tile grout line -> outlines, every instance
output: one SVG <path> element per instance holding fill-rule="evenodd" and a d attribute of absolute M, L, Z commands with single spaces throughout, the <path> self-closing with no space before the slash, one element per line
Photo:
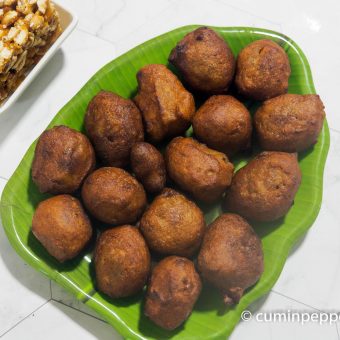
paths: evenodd
<path fill-rule="evenodd" d="M 79 30 L 83 30 L 86 33 L 90 34 L 101 39 L 105 41 L 107 41 L 114 45 L 116 48 L 120 43 L 120 42 L 124 41 L 128 35 L 134 35 L 135 32 L 138 31 L 145 26 L 152 20 L 156 18 L 167 11 L 172 7 L 180 1 L 178 0 L 173 0 L 171 1 L 170 1 L 168 6 L 167 6 L 158 13 L 153 16 L 149 18 L 149 21 L 145 22 L 140 25 L 136 27 L 127 35 L 125 35 L 116 41 L 113 42 L 101 37 L 97 34 L 90 33 L 85 30 L 81 29 Z M 133 46 L 129 49 L 122 53 L 128 52 L 131 48 L 132 48 L 137 46 L 142 43 L 138 43 L 137 45 Z M 151 37 L 146 40 L 147 41 L 158 36 L 153 36 L 155 37 Z M 167 33 L 165 32 L 164 32 L 160 34 Z"/>
<path fill-rule="evenodd" d="M 49 299 L 44 303 L 34 310 L 29 314 L 24 317 L 24 318 L 20 320 L 15 324 L 12 326 L 6 331 L 0 335 L 0 339 L 1 338 L 7 334 L 16 327 L 24 321 L 33 314 L 35 313 L 51 301 L 53 299 Z"/>
<path fill-rule="evenodd" d="M 339 340 L 340 340 L 339 330 L 338 327 L 338 323 L 335 324 L 338 337 Z"/>
<path fill-rule="evenodd" d="M 82 28 L 78 27 L 76 29 L 81 32 L 91 36 L 99 39 L 105 42 L 110 44 L 115 47 L 116 47 L 116 44 L 113 42 L 107 39 L 103 38 L 96 34 L 88 31 Z"/>
<path fill-rule="evenodd" d="M 322 310 L 305 303 L 301 301 L 295 299 L 279 292 L 274 290 L 272 290 L 270 291 L 276 294 L 281 296 L 298 303 L 310 308 L 316 310 L 320 312 L 322 312 Z"/>
<path fill-rule="evenodd" d="M 273 20 L 267 18 L 267 17 L 260 16 L 241 7 L 236 6 L 227 1 L 223 0 L 217 0 L 217 2 L 218 2 L 225 5 L 226 6 L 234 9 L 244 13 L 255 18 L 260 19 L 266 21 L 271 24 L 277 25 L 281 27 L 283 24 L 283 23 L 275 21 L 271 21 Z"/>
<path fill-rule="evenodd" d="M 329 128 L 330 130 L 334 132 L 340 133 L 340 130 L 330 127 Z"/>
<path fill-rule="evenodd" d="M 293 298 L 287 296 L 279 292 L 272 290 L 270 291 L 273 292 L 273 293 L 279 295 L 288 299 L 292 301 L 296 302 L 305 306 L 311 308 L 320 312 L 325 312 L 321 309 L 319 309 L 307 304 Z M 336 330 L 338 338 L 338 340 L 340 340 L 340 336 L 338 327 L 338 323 L 335 323 Z"/>
<path fill-rule="evenodd" d="M 52 297 L 51 301 L 55 302 L 71 309 L 86 315 L 102 322 L 106 324 L 107 324 L 107 322 L 95 316 L 85 312 L 81 310 L 67 304 L 61 301 L 57 300 L 53 298 Z"/>

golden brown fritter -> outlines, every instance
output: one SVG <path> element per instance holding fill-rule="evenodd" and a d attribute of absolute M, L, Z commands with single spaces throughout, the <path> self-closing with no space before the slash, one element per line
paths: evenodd
<path fill-rule="evenodd" d="M 184 196 L 172 189 L 167 188 L 158 196 L 154 200 L 142 217 L 140 224 L 140 229 L 144 236 L 150 248 L 159 254 L 172 255 L 176 255 L 190 257 L 197 251 L 201 243 L 205 228 L 205 224 L 204 217 L 202 212 L 195 203 L 189 200 Z"/>
<path fill-rule="evenodd" d="M 145 209 L 147 203 L 146 199 L 146 195 L 142 185 L 132 176 L 127 172 L 122 169 L 111 167 L 105 167 L 99 169 L 94 172 L 86 179 L 82 188 L 82 198 L 86 207 L 94 217 L 103 222 L 118 225 L 136 222 Z"/>
<path fill-rule="evenodd" d="M 304 150 L 316 143 L 319 134 L 323 125 L 323 121 L 325 117 L 324 106 L 319 96 L 311 94 L 309 95 L 286 94 L 271 99 L 264 102 L 262 106 L 258 109 L 254 117 L 255 128 L 261 147 L 266 150 L 271 150 L 291 152 L 299 152 Z"/>
<path fill-rule="evenodd" d="M 155 64 L 143 66 L 137 74 L 138 86 L 138 93 L 134 100 L 142 113 L 146 129 L 149 139 L 153 142 L 158 142 L 168 137 L 176 136 L 182 134 L 189 128 L 191 119 L 195 111 L 195 105 L 193 96 L 186 90 L 175 75 L 163 65 Z"/>
<path fill-rule="evenodd" d="M 286 93 L 288 88 L 288 81 L 291 71 L 288 57 L 283 48 L 273 41 L 263 39 L 265 40 L 258 40 L 251 43 L 241 50 L 238 56 L 237 61 L 235 82 L 238 90 L 241 94 L 248 98 L 258 100 L 265 100 Z"/>
<path fill-rule="evenodd" d="M 151 319 L 154 323 L 163 328 L 168 330 L 172 330 L 180 326 L 189 316 L 201 292 L 201 281 L 199 276 L 195 269 L 193 262 L 185 258 L 175 256 L 171 256 L 162 260 L 153 270 L 148 287 L 145 303 L 144 311 L 145 315 Z"/>
<path fill-rule="evenodd" d="M 85 127 L 88 135 L 94 145 L 97 155 L 105 165 L 117 167 L 124 167 L 128 165 L 130 154 L 130 150 L 133 144 L 144 140 L 144 133 L 141 113 L 132 100 L 123 98 L 117 94 L 107 91 L 101 91 L 90 101 L 85 118 Z"/>
<path fill-rule="evenodd" d="M 165 157 L 168 176 L 184 190 L 192 194 L 197 199 L 208 203 L 213 202 L 220 198 L 231 182 L 234 167 L 228 160 L 227 156 L 220 152 L 211 149 L 191 138 L 176 137 L 167 147 Z"/>
<path fill-rule="evenodd" d="M 72 259 L 77 256 L 90 240 L 92 235 L 92 229 L 90 221 L 83 209 L 81 203 L 75 198 L 69 195 L 58 195 L 40 202 L 34 214 L 32 222 L 32 231 L 35 236 L 41 243 L 51 256 L 56 258 L 59 262 L 63 262 Z"/>
<path fill-rule="evenodd" d="M 169 57 L 169 62 L 173 64 L 180 72 L 185 80 L 193 89 L 204 92 L 213 93 L 219 93 L 227 91 L 234 75 L 235 69 L 235 59 L 231 50 L 228 45 L 221 36 L 211 29 L 207 27 L 201 27 L 186 35 L 177 45 L 172 51 Z"/>
<path fill-rule="evenodd" d="M 235 214 L 223 214 L 216 219 L 208 228 L 203 240 L 202 246 L 198 258 L 198 267 L 203 279 L 207 281 L 219 289 L 223 295 L 225 304 L 233 304 L 238 303 L 244 292 L 244 290 L 256 283 L 260 277 L 263 271 L 263 254 L 261 241 L 252 228 L 243 218 Z"/>
<path fill-rule="evenodd" d="M 112 298 L 118 298 L 130 296 L 141 291 L 146 283 L 150 270 L 150 254 L 144 239 L 136 227 L 128 225 L 117 227 L 104 231 L 100 236 L 97 242 L 94 255 L 94 263 L 97 288 L 104 293 Z"/>
<path fill-rule="evenodd" d="M 205 143 L 210 147 L 219 151 L 223 152 L 229 156 L 232 156 L 241 150 L 244 150 L 250 147 L 252 130 L 252 120 L 249 112 L 244 105 L 232 96 L 225 95 L 211 96 L 200 108 L 195 114 L 193 120 L 193 130 L 196 136 L 201 142 Z"/>
<path fill-rule="evenodd" d="M 43 193 L 47 192 L 52 194 L 71 193 L 77 190 L 85 178 L 95 167 L 95 154 L 92 145 L 86 136 L 76 130 L 63 126 L 56 126 L 42 133 L 37 142 L 32 168 L 32 178 L 34 182 L 38 187 L 39 191 Z"/>
<path fill-rule="evenodd" d="M 241 215 L 247 219 L 261 221 L 273 221 L 283 216 L 289 211 L 301 181 L 301 173 L 296 154 L 280 152 L 262 152 L 236 173 L 233 178 L 232 183 L 226 194 L 225 205 L 227 210 Z"/>
<path fill-rule="evenodd" d="M 164 159 L 161 153 L 152 145 L 145 142 L 135 143 L 131 150 L 130 158 L 132 170 L 136 177 L 143 185 L 146 191 L 153 193 L 159 192 L 165 187 L 166 179 L 166 172 Z"/>

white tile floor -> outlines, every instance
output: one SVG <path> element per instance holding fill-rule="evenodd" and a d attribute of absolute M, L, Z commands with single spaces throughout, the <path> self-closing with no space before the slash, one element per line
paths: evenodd
<path fill-rule="evenodd" d="M 0 117 L 0 192 L 30 144 L 43 130 L 55 114 L 80 88 L 93 73 L 110 60 L 148 39 L 182 25 L 193 24 L 203 24 L 221 26 L 256 26 L 277 30 L 291 37 L 302 47 L 312 67 L 315 85 L 326 106 L 327 117 L 331 130 L 331 145 L 325 173 L 323 205 L 315 224 L 289 257 L 280 278 L 269 295 L 251 307 L 251 311 L 266 312 L 287 310 L 310 311 L 340 311 L 340 215 L 338 194 L 340 190 L 340 114 L 337 104 L 340 85 L 340 36 L 337 31 L 340 17 L 340 2 L 333 0 L 325 0 L 321 2 L 303 0 L 298 2 L 294 0 L 279 2 L 260 0 L 207 0 L 203 1 L 191 0 L 59 0 L 60 3 L 73 9 L 79 15 L 79 26 L 13 108 Z M 0 228 L 0 335 L 5 339 L 58 339 L 62 338 L 101 339 L 120 339 L 119 335 L 94 313 L 56 285 L 23 263 L 9 245 L 2 228 Z M 316 323 L 309 323 L 302 326 L 298 323 L 261 323 L 254 321 L 241 322 L 230 338 L 234 340 L 249 338 L 258 339 L 340 339 L 337 325 L 320 325 Z"/>

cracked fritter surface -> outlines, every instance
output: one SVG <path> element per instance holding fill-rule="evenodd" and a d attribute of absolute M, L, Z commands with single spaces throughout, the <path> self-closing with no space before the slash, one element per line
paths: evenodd
<path fill-rule="evenodd" d="M 140 224 L 140 229 L 144 236 L 150 248 L 160 254 L 171 255 L 176 255 L 189 257 L 193 256 L 200 246 L 205 229 L 204 215 L 197 205 L 175 190 L 166 188 L 160 195 L 155 198 L 142 217 Z"/>
<path fill-rule="evenodd" d="M 285 215 L 289 210 L 293 202 L 296 193 L 300 185 L 301 179 L 301 174 L 296 153 L 274 152 L 263 152 L 258 155 L 236 173 L 233 178 L 232 183 L 226 193 L 225 206 L 227 210 L 238 214 L 250 220 L 267 221 L 275 220 Z"/>
<path fill-rule="evenodd" d="M 246 289 L 256 283 L 260 277 L 264 269 L 263 258 L 263 254 L 261 241 L 252 228 L 241 216 L 234 214 L 223 214 L 216 219 L 207 229 L 198 258 L 198 267 L 203 279 L 207 281 L 219 289 L 223 295 L 226 304 L 231 304 L 238 303 L 243 294 Z"/>
<path fill-rule="evenodd" d="M 226 155 L 220 152 L 213 150 L 191 138 L 176 137 L 167 147 L 165 156 L 168 175 L 175 182 L 184 190 L 190 193 L 197 199 L 206 202 L 213 202 L 220 198 L 231 182 L 234 167 L 229 161 Z"/>
<path fill-rule="evenodd" d="M 194 89 L 199 91 L 211 93 L 219 93 L 227 91 L 234 75 L 235 69 L 235 59 L 231 50 L 228 45 L 221 36 L 211 29 L 207 27 L 200 27 L 192 32 L 188 33 L 177 45 L 172 51 L 169 57 L 169 61 L 178 69 L 183 76 L 184 80 Z"/>
<path fill-rule="evenodd" d="M 154 323 L 163 328 L 168 330 L 172 330 L 178 327 L 189 317 L 201 291 L 201 283 L 200 278 L 195 269 L 193 262 L 185 258 L 175 256 L 171 256 L 162 260 L 154 269 L 149 283 L 145 301 L 144 312 Z"/>
<path fill-rule="evenodd" d="M 40 202 L 34 214 L 32 222 L 32 232 L 50 254 L 60 262 L 63 262 L 72 259 L 77 256 L 90 240 L 92 235 L 92 229 L 90 221 L 83 209 L 81 203 L 75 198 L 69 195 L 58 195 Z"/>
<path fill-rule="evenodd" d="M 53 194 L 57 194 L 72 193 L 77 190 L 87 175 L 94 169 L 95 163 L 95 154 L 92 145 L 86 136 L 75 130 L 65 126 L 57 126 L 43 132 L 39 138 L 35 151 L 32 167 L 32 178 L 34 182 L 38 187 L 39 191 L 43 193 L 47 192 Z"/>
<path fill-rule="evenodd" d="M 143 187 L 136 179 L 123 169 L 111 167 L 104 167 L 93 172 L 84 182 L 81 193 L 84 204 L 91 214 L 99 220 L 106 223 L 117 225 L 136 222 L 145 209 L 147 203 L 146 199 L 146 195 Z"/>
<path fill-rule="evenodd" d="M 214 149 L 223 152 L 229 156 L 232 156 L 241 150 L 249 148 L 251 143 L 252 127 L 252 120 L 249 112 L 245 106 L 234 97 L 227 95 L 211 96 L 199 109 L 195 114 L 193 120 L 193 130 L 196 137 L 202 142 Z"/>
<path fill-rule="evenodd" d="M 285 51 L 276 43 L 270 40 L 264 40 L 258 40 L 251 43 L 241 50 L 237 58 L 235 82 L 238 90 L 241 94 L 248 98 L 258 100 L 264 100 L 286 93 L 288 88 L 288 81 L 291 71 L 288 57 Z"/>
<path fill-rule="evenodd" d="M 153 142 L 158 142 L 168 137 L 172 137 L 183 134 L 189 128 L 192 117 L 195 111 L 195 105 L 193 96 L 186 90 L 178 79 L 166 66 L 158 64 L 152 64 L 143 67 L 137 74 L 138 86 L 138 93 L 134 100 L 142 113 L 148 138 Z"/>
<path fill-rule="evenodd" d="M 96 285 L 100 291 L 113 298 L 118 298 L 130 296 L 137 293 L 142 290 L 147 280 L 150 270 L 150 254 L 144 239 L 136 227 L 128 225 L 117 227 L 104 231 L 100 236 L 97 242 L 94 255 L 94 263 L 96 279 Z"/>
<path fill-rule="evenodd" d="M 286 94 L 271 99 L 264 102 L 262 106 L 255 112 L 254 121 L 255 127 L 258 139 L 262 148 L 266 150 L 271 150 L 291 152 L 299 152 L 304 150 L 316 143 L 319 134 L 322 128 L 325 115 L 324 106 L 319 96 L 311 94 L 307 95 L 290 94 Z"/>
<path fill-rule="evenodd" d="M 132 100 L 124 98 L 112 92 L 106 91 L 100 91 L 89 103 L 85 117 L 85 126 L 87 133 L 95 148 L 97 154 L 105 166 L 124 167 L 128 165 L 130 157 L 130 151 L 133 144 L 144 140 L 144 133 L 141 113 Z"/>

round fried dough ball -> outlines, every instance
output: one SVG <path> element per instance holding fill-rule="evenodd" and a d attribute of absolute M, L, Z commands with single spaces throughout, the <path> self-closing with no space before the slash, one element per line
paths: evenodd
<path fill-rule="evenodd" d="M 193 262 L 185 258 L 176 256 L 171 256 L 160 261 L 153 271 L 151 277 L 148 287 L 145 303 L 144 310 L 145 315 L 151 319 L 157 325 L 168 330 L 173 330 L 179 326 L 189 317 L 201 291 L 201 281 L 199 276 L 195 269 Z"/>
<path fill-rule="evenodd" d="M 196 136 L 201 142 L 205 143 L 210 147 L 219 151 L 223 152 L 229 156 L 232 156 L 241 150 L 244 150 L 250 147 L 252 130 L 252 120 L 249 112 L 244 105 L 232 96 L 225 95 L 211 96 L 200 108 L 195 114 L 193 120 L 193 130 Z"/>
<path fill-rule="evenodd" d="M 228 45 L 221 36 L 211 29 L 207 27 L 201 27 L 186 35 L 177 45 L 172 51 L 169 57 L 169 62 L 173 64 L 181 73 L 186 82 L 194 89 L 202 92 L 215 93 L 219 93 L 227 91 L 234 75 L 235 69 L 235 59 L 231 50 Z"/>
<path fill-rule="evenodd" d="M 262 152 L 236 173 L 229 188 L 226 193 L 225 204 L 227 210 L 233 212 L 237 213 L 250 220 L 263 221 L 273 221 L 285 215 L 289 210 L 293 202 L 301 181 L 301 173 L 296 154 L 280 152 Z"/>
<path fill-rule="evenodd" d="M 90 221 L 83 209 L 79 200 L 69 195 L 58 195 L 40 202 L 34 214 L 32 222 L 32 231 L 35 236 L 49 253 L 60 262 L 63 262 L 72 259 L 77 256 L 90 240 L 92 235 L 92 229 Z"/>
<path fill-rule="evenodd" d="M 117 225 L 136 222 L 146 207 L 146 195 L 142 185 L 136 179 L 123 169 L 111 167 L 105 167 L 97 170 L 90 175 L 85 181 L 82 188 L 82 198 L 86 207 L 94 217 L 103 222 Z"/>
<path fill-rule="evenodd" d="M 220 198 L 226 189 L 231 183 L 234 167 L 228 160 L 227 156 L 220 152 L 211 149 L 191 138 L 176 137 L 167 147 L 165 157 L 167 169 L 170 178 L 184 190 L 192 194 L 194 198 L 209 203 L 213 202 Z"/>
<path fill-rule="evenodd" d="M 164 159 L 161 153 L 152 145 L 145 142 L 135 143 L 131 150 L 130 158 L 131 160 L 131 167 L 136 177 L 143 185 L 146 191 L 153 193 L 159 192 L 165 187 L 166 179 L 166 172 Z"/>
<path fill-rule="evenodd" d="M 283 48 L 273 41 L 263 39 L 265 40 L 258 40 L 251 43 L 241 50 L 238 56 L 237 61 L 235 82 L 238 90 L 241 94 L 248 98 L 258 100 L 265 100 L 286 93 L 288 88 L 288 81 L 291 71 L 288 57 Z"/>
<path fill-rule="evenodd" d="M 138 93 L 134 100 L 142 113 L 146 129 L 149 139 L 153 142 L 158 142 L 168 137 L 176 136 L 182 134 L 189 128 L 192 117 L 195 111 L 195 105 L 193 96 L 186 90 L 178 79 L 166 66 L 158 64 L 153 64 L 142 67 L 137 74 L 138 86 Z"/>
<path fill-rule="evenodd" d="M 90 102 L 88 106 L 85 118 L 85 127 L 88 135 L 94 145 L 97 154 L 103 163 L 106 165 L 117 167 L 124 167 L 128 165 L 130 154 L 130 150 L 133 144 L 144 140 L 144 133 L 141 113 L 132 100 L 123 98 L 117 94 L 107 91 L 100 91 Z"/>
<path fill-rule="evenodd" d="M 299 152 L 304 150 L 315 144 L 323 125 L 323 121 L 325 117 L 324 106 L 318 95 L 312 95 L 285 94 L 266 101 L 263 104 L 257 111 L 254 117 L 255 128 L 261 147 L 266 150 L 271 150 L 291 152 Z"/>
<path fill-rule="evenodd" d="M 162 193 L 156 197 L 143 215 L 140 224 L 140 229 L 144 236 L 150 248 L 160 254 L 171 255 L 176 255 L 190 257 L 197 251 L 201 243 L 205 228 L 205 224 L 204 217 L 202 212 L 195 203 L 189 200 L 184 196 L 172 189 L 164 189 Z"/>
<path fill-rule="evenodd" d="M 94 264 L 97 288 L 104 293 L 112 298 L 118 298 L 130 296 L 137 293 L 142 290 L 147 280 L 150 270 L 150 254 L 144 239 L 136 227 L 128 225 L 117 227 L 104 231 L 100 236 L 97 242 L 94 255 Z"/>
<path fill-rule="evenodd" d="M 37 186 L 40 192 L 45 193 L 47 192 L 53 194 L 72 193 L 77 190 L 85 178 L 95 167 L 95 154 L 92 145 L 86 136 L 76 130 L 63 126 L 56 126 L 42 133 L 38 140 L 35 151 L 32 167 L 32 177 L 33 181 Z"/>
<path fill-rule="evenodd" d="M 216 219 L 209 227 L 204 237 L 201 249 L 198 258 L 198 268 L 202 278 L 210 283 L 219 289 L 223 295 L 225 303 L 229 305 L 238 303 L 245 290 L 257 282 L 261 275 L 264 267 L 262 246 L 261 241 L 252 228 L 243 218 L 235 214 L 223 214 Z"/>

